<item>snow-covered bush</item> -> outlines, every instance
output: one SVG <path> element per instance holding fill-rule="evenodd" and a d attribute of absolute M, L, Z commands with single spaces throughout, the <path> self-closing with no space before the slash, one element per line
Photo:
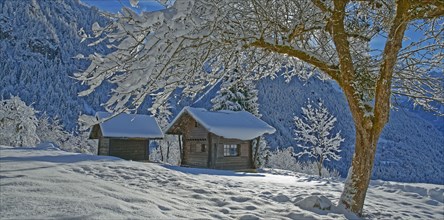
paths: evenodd
<path fill-rule="evenodd" d="M 71 132 L 73 133 L 69 133 L 67 140 L 60 146 L 61 149 L 66 151 L 79 153 L 96 154 L 97 154 L 97 140 L 90 140 L 89 137 L 89 133 L 87 132 Z"/>
<path fill-rule="evenodd" d="M 268 162 L 267 166 L 271 168 L 287 170 L 299 172 L 303 169 L 301 165 L 294 156 L 294 151 L 292 147 L 287 147 L 289 148 L 277 149 L 269 154 L 271 155 L 268 158 Z"/>
<path fill-rule="evenodd" d="M 340 136 L 340 132 L 334 134 L 330 134 L 336 121 L 336 117 L 332 116 L 324 105 L 322 101 L 319 100 L 318 107 L 313 106 L 315 104 L 309 100 L 306 108 L 302 107 L 302 118 L 295 116 L 294 121 L 296 128 L 294 130 L 295 136 L 295 140 L 303 142 L 305 145 L 299 144 L 297 145 L 304 150 L 296 155 L 300 157 L 307 154 L 310 157 L 315 158 L 319 176 L 322 176 L 322 169 L 324 161 L 329 161 L 330 159 L 337 160 L 341 158 L 339 154 L 340 150 L 339 151 L 340 144 L 345 140 Z"/>
<path fill-rule="evenodd" d="M 279 169 L 286 170 L 313 175 L 319 175 L 319 170 L 317 162 L 310 161 L 302 162 L 298 161 L 295 153 L 292 147 L 287 147 L 289 148 L 277 149 L 269 153 L 267 167 L 275 169 Z M 322 165 L 321 170 L 322 177 L 331 177 L 336 178 L 340 176 L 338 171 L 333 169 L 331 170 L 323 166 Z"/>
<path fill-rule="evenodd" d="M 149 157 L 150 157 L 150 161 L 154 161 L 163 162 L 170 164 L 179 165 L 180 163 L 180 152 L 178 138 L 174 135 L 165 135 L 162 140 L 157 140 L 157 147 L 151 151 Z M 160 106 L 156 111 L 155 117 L 161 129 L 164 130 L 168 126 L 172 116 L 171 107 L 168 103 L 163 104 L 165 105 Z"/>
<path fill-rule="evenodd" d="M 79 153 L 83 153 L 96 154 L 96 144 L 94 140 L 89 140 L 88 136 L 88 132 L 82 131 L 69 132 L 65 130 L 60 121 L 57 117 L 51 118 L 44 113 L 39 119 L 38 123 L 37 132 L 41 144 L 47 143 L 51 143 L 55 145 L 59 148 L 66 151 Z"/>
<path fill-rule="evenodd" d="M 59 119 L 57 117 L 53 118 L 51 118 L 45 113 L 39 117 L 38 122 L 37 130 L 37 134 L 40 140 L 40 143 L 52 143 L 58 146 L 59 147 L 61 147 L 68 138 L 69 134 L 66 132 L 61 124 Z"/>
<path fill-rule="evenodd" d="M 13 96 L 9 99 L 0 101 L 0 145 L 19 146 L 34 146 L 38 143 L 39 139 L 36 132 L 38 123 L 36 116 L 36 112 L 33 107 L 29 106 L 24 102 L 17 96 Z"/>
<path fill-rule="evenodd" d="M 304 162 L 300 162 L 300 164 L 302 168 L 302 170 L 297 172 L 300 172 L 311 175 L 318 175 L 324 177 L 331 177 L 336 178 L 340 177 L 340 175 L 338 171 L 334 169 L 329 169 L 324 166 L 321 167 L 321 175 L 319 175 L 319 170 L 318 163 L 315 161 L 308 161 Z"/>

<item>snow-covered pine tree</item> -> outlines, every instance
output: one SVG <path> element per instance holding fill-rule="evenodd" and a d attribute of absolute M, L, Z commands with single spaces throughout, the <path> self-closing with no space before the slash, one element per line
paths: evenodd
<path fill-rule="evenodd" d="M 38 143 L 39 139 L 36 132 L 38 123 L 36 116 L 36 112 L 32 106 L 28 106 L 17 96 L 13 96 L 9 99 L 0 101 L 0 145 L 17 146 L 34 146 Z"/>
<path fill-rule="evenodd" d="M 260 119 L 261 115 L 259 112 L 258 93 L 254 81 L 250 80 L 226 78 L 221 85 L 220 90 L 216 94 L 216 95 L 211 101 L 213 105 L 212 111 L 222 110 L 241 111 L 248 111 Z M 255 167 L 262 167 L 265 163 L 265 151 L 267 147 L 267 143 L 263 137 L 258 137 L 253 143 L 253 160 L 255 164 Z"/>
<path fill-rule="evenodd" d="M 296 140 L 305 143 L 297 145 L 304 150 L 296 155 L 300 157 L 304 155 L 315 158 L 317 165 L 319 177 L 321 176 L 324 161 L 329 161 L 330 159 L 337 160 L 341 158 L 338 154 L 340 151 L 340 144 L 344 141 L 338 131 L 335 135 L 330 133 L 333 128 L 337 118 L 330 114 L 328 110 L 323 104 L 322 100 L 318 102 L 318 107 L 315 107 L 312 101 L 308 100 L 308 103 L 306 107 L 302 107 L 302 118 L 294 116 L 294 121 L 296 128 L 294 131 Z"/>
<path fill-rule="evenodd" d="M 247 111 L 258 117 L 262 117 L 260 113 L 259 114 L 258 94 L 255 84 L 252 80 L 242 80 L 226 79 L 221 85 L 220 89 L 215 96 L 211 101 L 213 105 L 212 111 L 223 110 L 241 111 L 243 110 Z"/>

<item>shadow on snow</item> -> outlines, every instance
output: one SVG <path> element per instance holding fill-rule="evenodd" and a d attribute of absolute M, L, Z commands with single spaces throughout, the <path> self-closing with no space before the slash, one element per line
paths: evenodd
<path fill-rule="evenodd" d="M 201 168 L 193 168 L 176 166 L 170 165 L 162 164 L 159 166 L 161 166 L 168 169 L 177 171 L 188 174 L 199 175 L 208 175 L 229 176 L 235 176 L 256 177 L 265 177 L 265 175 L 263 174 L 256 173 L 238 172 L 227 170 L 220 170 Z"/>

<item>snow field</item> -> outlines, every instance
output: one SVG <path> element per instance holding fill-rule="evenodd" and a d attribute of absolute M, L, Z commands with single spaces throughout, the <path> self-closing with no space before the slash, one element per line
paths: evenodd
<path fill-rule="evenodd" d="M 49 218 L 102 219 L 143 219 L 147 218 L 160 219 L 334 219 L 357 218 L 352 214 L 348 213 L 340 207 L 336 207 L 343 185 L 342 181 L 327 179 L 284 171 L 274 170 L 257 173 L 251 173 L 189 168 L 121 160 L 117 158 L 70 153 L 52 149 L 41 149 L 0 147 L 0 219 Z M 443 185 L 372 181 L 367 196 L 365 211 L 365 219 L 440 219 L 444 217 Z M 323 210 L 308 206 L 310 196 L 315 198 L 323 196 L 333 203 L 331 210 Z"/>

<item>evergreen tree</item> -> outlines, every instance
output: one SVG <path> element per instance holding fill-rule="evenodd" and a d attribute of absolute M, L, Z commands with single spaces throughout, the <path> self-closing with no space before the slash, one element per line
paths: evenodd
<path fill-rule="evenodd" d="M 228 79 L 221 84 L 221 87 L 214 98 L 211 101 L 213 106 L 212 110 L 216 111 L 219 110 L 223 110 L 240 111 L 244 110 L 249 112 L 258 117 L 260 117 L 258 99 L 258 92 L 253 81 L 249 80 L 238 80 Z"/>
<path fill-rule="evenodd" d="M 257 117 L 261 117 L 261 114 L 259 113 L 258 94 L 255 84 L 252 80 L 232 79 L 226 79 L 221 85 L 221 87 L 214 98 L 211 101 L 213 105 L 212 111 L 222 110 L 241 111 L 246 111 L 251 113 Z M 262 167 L 265 163 L 267 144 L 264 138 L 259 137 L 253 141 L 253 159 L 255 167 Z"/>

